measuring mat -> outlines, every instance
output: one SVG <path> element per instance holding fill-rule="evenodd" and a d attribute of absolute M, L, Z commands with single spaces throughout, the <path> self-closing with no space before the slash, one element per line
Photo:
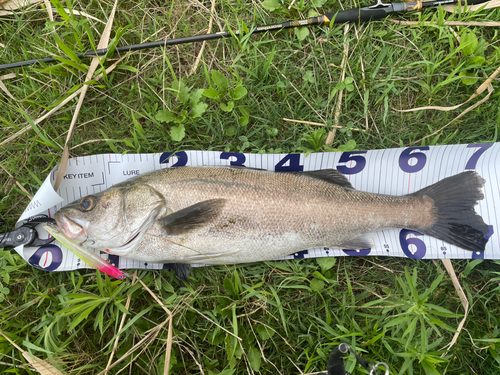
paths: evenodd
<path fill-rule="evenodd" d="M 62 183 L 57 191 L 53 190 L 57 168 L 51 172 L 21 217 L 18 225 L 37 217 L 53 217 L 55 212 L 68 204 L 85 196 L 98 193 L 124 180 L 151 171 L 166 168 L 184 166 L 239 166 L 283 172 L 295 172 L 328 169 L 336 169 L 347 177 L 355 189 L 366 192 L 391 195 L 407 195 L 446 178 L 467 170 L 473 170 L 480 174 L 486 181 L 483 191 L 485 197 L 475 208 L 489 227 L 489 240 L 484 253 L 470 252 L 412 230 L 404 229 L 393 229 L 371 233 L 366 236 L 375 246 L 370 249 L 354 250 L 323 247 L 305 250 L 280 259 L 314 258 L 319 257 L 371 255 L 404 257 L 418 259 L 500 259 L 500 142 L 464 145 L 424 146 L 381 150 L 328 153 L 295 154 L 248 154 L 208 151 L 186 151 L 151 154 L 103 154 L 76 158 L 70 160 Z M 49 271 L 66 271 L 90 267 L 56 240 L 50 244 L 39 247 L 26 247 L 20 246 L 15 249 L 31 266 Z M 95 253 L 121 269 L 132 268 L 153 269 L 172 268 L 172 265 L 147 263 L 107 254 L 96 249 Z M 48 238 L 41 225 L 37 229 L 41 238 Z"/>

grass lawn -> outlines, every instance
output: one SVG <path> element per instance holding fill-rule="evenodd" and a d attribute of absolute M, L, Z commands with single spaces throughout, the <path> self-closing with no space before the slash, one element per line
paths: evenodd
<path fill-rule="evenodd" d="M 100 374 L 112 363 L 109 374 L 164 374 L 165 354 L 170 352 L 170 374 L 300 374 L 323 370 L 331 348 L 344 341 L 370 361 L 390 364 L 392 374 L 500 374 L 500 262 L 456 260 L 452 262 L 470 304 L 470 310 L 456 345 L 445 351 L 465 313 L 448 274 L 440 261 L 419 261 L 395 258 L 349 257 L 325 261 L 313 259 L 194 269 L 187 286 L 182 288 L 172 271 L 138 271 L 137 276 L 145 284 L 111 280 L 93 271 L 50 273 L 31 268 L 13 250 L 0 250 L 0 331 L 21 348 L 48 361 L 66 374 Z M 472 23 L 500 21 L 500 10 L 488 9 L 472 14 L 452 14 L 436 7 L 417 13 L 393 15 L 391 20 L 418 21 L 410 25 L 381 20 L 368 23 L 301 28 L 206 42 L 199 64 L 194 64 L 203 44 L 199 43 L 138 51 L 125 56 L 112 71 L 91 82 L 68 145 L 72 157 L 103 153 L 147 153 L 183 150 L 210 150 L 261 153 L 329 151 L 497 141 L 500 127 L 499 78 L 492 79 L 488 90 L 459 108 L 443 111 L 429 109 L 410 112 L 398 111 L 428 106 L 456 106 L 465 102 L 500 65 L 499 28 Z M 74 58 L 57 63 L 0 72 L 0 216 L 12 227 L 51 169 L 59 163 L 78 97 L 59 105 L 84 84 L 90 60 Z M 111 44 L 119 46 L 207 33 L 210 23 L 213 32 L 248 29 L 253 25 L 264 25 L 372 4 L 333 0 L 261 1 L 134 0 L 119 2 L 111 31 Z M 112 0 L 96 1 L 52 0 L 53 22 L 40 4 L 0 16 L 0 64 L 50 55 L 81 53 L 97 45 L 113 6 Z M 21 352 L 0 335 L 0 373 L 33 374 Z M 119 59 L 114 54 L 98 66 L 96 76 Z M 168 314 L 151 295 L 157 296 L 173 314 L 173 328 L 169 331 Z M 355 374 L 367 374 L 350 358 L 346 369 Z M 332 145 L 326 145 L 327 135 L 336 128 Z M 466 22 L 461 25 L 444 25 L 442 20 Z M 67 15 L 64 9 L 75 9 L 83 15 Z M 41 121 L 36 121 L 52 109 L 51 114 Z"/>

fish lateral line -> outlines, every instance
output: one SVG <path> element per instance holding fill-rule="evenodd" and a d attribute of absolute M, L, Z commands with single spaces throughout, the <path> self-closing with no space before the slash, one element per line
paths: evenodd
<path fill-rule="evenodd" d="M 220 254 L 216 256 L 215 257 L 204 253 L 201 251 L 197 250 L 176 242 L 168 238 L 163 238 L 172 244 L 185 248 L 196 253 L 200 256 L 199 262 L 200 261 L 201 262 L 204 260 L 200 258 L 205 257 L 206 259 L 210 259 L 222 266 L 228 267 L 228 264 L 225 263 L 215 258 L 220 257 L 227 255 L 230 255 L 234 253 L 228 253 Z M 188 263 L 178 262 L 174 262 L 170 261 L 171 263 L 186 264 L 190 264 Z"/>

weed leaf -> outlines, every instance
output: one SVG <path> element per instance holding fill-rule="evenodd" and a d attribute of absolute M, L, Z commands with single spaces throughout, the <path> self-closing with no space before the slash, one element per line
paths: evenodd
<path fill-rule="evenodd" d="M 240 126 L 244 127 L 244 126 L 248 125 L 249 121 L 249 118 L 244 116 L 241 116 L 238 121 L 240 125 Z"/>
<path fill-rule="evenodd" d="M 310 282 L 310 286 L 313 291 L 319 292 L 323 290 L 325 285 L 324 281 L 317 279 L 312 279 Z"/>
<path fill-rule="evenodd" d="M 203 93 L 203 95 L 211 99 L 218 100 L 216 101 L 220 100 L 220 96 L 218 91 L 217 90 L 213 88 L 208 88 L 210 89 L 206 89 Z"/>
<path fill-rule="evenodd" d="M 191 106 L 195 106 L 199 101 L 203 95 L 203 94 L 205 90 L 203 89 L 197 89 L 192 92 L 190 96 L 190 102 Z"/>
<path fill-rule="evenodd" d="M 458 74 L 461 78 L 462 83 L 466 85 L 472 85 L 476 83 L 478 79 L 474 73 L 466 70 L 467 71 L 462 71 Z"/>
<path fill-rule="evenodd" d="M 177 118 L 170 110 L 164 109 L 165 110 L 161 110 L 156 114 L 155 118 L 159 121 L 168 123 L 177 120 Z"/>
<path fill-rule="evenodd" d="M 310 33 L 308 28 L 306 27 L 300 27 L 295 29 L 295 34 L 300 42 L 301 41 L 305 39 L 306 39 L 309 34 Z"/>
<path fill-rule="evenodd" d="M 275 332 L 273 330 L 262 325 L 258 325 L 256 328 L 256 330 L 262 341 L 267 340 L 273 336 Z"/>
<path fill-rule="evenodd" d="M 179 124 L 181 125 L 175 125 L 170 128 L 170 135 L 173 141 L 178 142 L 182 141 L 183 138 L 184 140 L 185 134 L 185 128 L 183 124 Z"/>
<path fill-rule="evenodd" d="M 476 49 L 478 45 L 478 41 L 477 36 L 473 32 L 466 30 L 463 34 L 460 39 L 460 47 L 464 48 L 462 49 L 464 56 L 468 56 L 473 54 Z"/>
<path fill-rule="evenodd" d="M 231 126 L 227 128 L 225 132 L 226 135 L 232 137 L 230 136 L 234 136 L 236 134 L 237 128 L 235 126 Z"/>
<path fill-rule="evenodd" d="M 206 109 L 208 108 L 208 104 L 201 102 L 203 103 L 198 103 L 191 108 L 191 118 L 197 118 L 201 117 L 204 112 L 205 114 Z"/>
<path fill-rule="evenodd" d="M 261 355 L 260 351 L 256 348 L 252 346 L 248 352 L 248 358 L 250 365 L 254 371 L 259 371 L 261 364 Z"/>
<path fill-rule="evenodd" d="M 262 7 L 267 10 L 269 11 L 273 11 L 280 8 L 282 5 L 280 1 L 278 0 L 264 0 L 262 3 Z"/>
<path fill-rule="evenodd" d="M 237 86 L 234 90 L 230 90 L 230 95 L 234 101 L 236 101 L 241 99 L 246 96 L 248 91 L 247 90 L 244 86 Z"/>
<path fill-rule="evenodd" d="M 228 82 L 227 78 L 218 71 L 216 70 L 212 70 L 212 78 L 216 86 L 223 92 L 225 92 L 226 91 L 228 86 Z"/>
<path fill-rule="evenodd" d="M 227 104 L 227 105 L 224 103 L 220 103 L 220 107 L 223 111 L 227 112 L 231 112 L 232 111 L 234 107 L 234 103 L 233 101 L 229 101 Z"/>
<path fill-rule="evenodd" d="M 331 269 L 336 263 L 336 259 L 338 258 L 332 257 L 324 257 L 322 258 L 317 258 L 317 262 L 320 267 L 321 267 L 321 271 L 323 274 L 327 271 Z"/>

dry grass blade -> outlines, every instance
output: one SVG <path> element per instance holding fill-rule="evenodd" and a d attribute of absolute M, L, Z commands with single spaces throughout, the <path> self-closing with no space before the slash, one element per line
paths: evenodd
<path fill-rule="evenodd" d="M 70 14 L 82 16 L 86 18 L 91 19 L 97 22 L 104 24 L 107 24 L 101 20 L 82 11 L 80 11 L 73 9 L 70 10 L 66 8 L 63 9 L 69 16 Z M 53 10 L 53 13 L 57 13 L 57 10 Z"/>
<path fill-rule="evenodd" d="M 14 13 L 11 11 L 15 10 L 28 6 L 42 2 L 42 0 L 6 0 L 8 1 L 4 1 L 0 2 L 0 3 L 2 10 L 0 10 L 0 16 L 11 14 Z"/>
<path fill-rule="evenodd" d="M 30 200 L 33 199 L 33 196 L 26 190 L 22 184 L 17 181 L 13 175 L 2 165 L 0 165 L 0 167 L 8 174 L 11 179 L 11 181 L 15 181 L 15 182 L 19 189 L 23 191 Z M 8 193 L 8 187 L 7 185 L 5 192 L 6 196 Z"/>
<path fill-rule="evenodd" d="M 197 69 L 204 51 L 206 45 L 206 41 L 203 41 L 203 42 L 198 55 L 192 68 L 189 74 L 190 75 L 192 75 Z M 210 16 L 209 25 L 208 29 L 207 34 L 210 34 L 212 32 L 213 20 L 213 15 L 215 11 L 215 0 L 212 0 L 212 5 L 210 11 Z"/>
<path fill-rule="evenodd" d="M 241 338 L 230 331 L 226 329 L 213 320 L 211 319 L 206 315 L 199 311 L 195 308 L 193 306 L 189 305 L 184 302 L 185 306 L 189 308 L 191 310 L 197 313 L 203 317 L 203 318 L 212 323 L 222 330 L 235 338 L 241 342 L 242 340 L 242 338 Z"/>
<path fill-rule="evenodd" d="M 169 322 L 167 338 L 167 346 L 165 352 L 165 359 L 164 364 L 165 362 L 164 369 L 164 375 L 168 375 L 169 373 L 171 357 L 172 344 L 173 336 L 173 321 L 172 317 L 169 317 Z"/>
<path fill-rule="evenodd" d="M 453 106 L 446 107 L 444 106 L 430 106 L 420 107 L 402 110 L 396 109 L 394 109 L 395 111 L 403 113 L 414 112 L 425 110 L 432 110 L 447 111 L 451 111 L 457 109 L 467 103 L 471 100 L 473 100 L 471 96 L 468 100 L 460 104 Z"/>
<path fill-rule="evenodd" d="M 320 119 L 324 119 L 323 118 L 322 114 L 318 111 L 316 109 L 304 96 L 300 90 L 290 81 L 289 82 L 290 85 L 304 101 L 315 113 Z M 279 70 L 273 62 L 272 64 L 273 68 L 277 71 L 278 71 L 281 76 L 286 80 L 288 80 L 287 76 L 281 72 Z M 262 54 L 261 50 L 259 52 Z"/>
<path fill-rule="evenodd" d="M 115 340 L 113 347 L 112 352 L 110 356 L 106 367 L 105 372 L 109 371 L 113 358 L 118 346 L 119 338 L 120 340 L 120 335 L 118 335 Z M 119 333 L 122 329 L 124 325 L 127 314 L 123 313 L 119 328 L 118 327 L 118 331 Z M 128 312 L 130 305 L 132 295 L 129 295 L 126 302 L 125 308 Z M 133 278 L 131 283 L 131 287 L 134 285 L 137 279 L 137 269 L 134 273 Z"/>
<path fill-rule="evenodd" d="M 38 124 L 49 117 L 56 112 L 61 108 L 80 94 L 83 89 L 82 87 L 76 91 L 69 96 L 59 104 L 43 115 L 37 119 L 33 121 L 36 126 Z M 0 143 L 0 147 L 12 141 L 20 136 L 30 129 L 32 129 L 31 125 L 28 124 L 22 129 L 17 132 Z M 118 66 L 120 62 L 124 60 L 128 55 L 124 55 L 112 65 L 106 69 L 106 73 L 108 74 L 112 71 Z M 98 80 L 102 78 L 103 74 L 101 72 L 94 80 Z"/>
<path fill-rule="evenodd" d="M 363 57 L 361 54 L 359 59 L 360 63 L 362 77 L 363 79 L 362 83 L 364 91 L 365 95 L 367 91 L 366 82 L 366 78 L 364 65 L 363 61 Z M 369 129 L 368 121 L 368 117 L 369 113 L 367 112 L 365 116 L 365 130 L 368 131 Z M 357 26 L 354 27 L 356 38 L 359 42 L 360 38 L 360 37 Z M 363 97 L 362 96 L 363 104 L 366 106 L 365 98 Z"/>
<path fill-rule="evenodd" d="M 107 138 L 100 138 L 102 139 L 98 139 L 90 140 L 86 141 L 72 147 L 71 146 L 71 150 L 72 150 L 85 145 L 87 144 L 94 143 L 106 142 L 113 141 L 113 139 Z"/>
<path fill-rule="evenodd" d="M 169 373 L 171 355 L 173 335 L 172 330 L 173 332 L 172 320 L 173 322 L 173 315 L 171 312 L 149 288 L 140 279 L 139 281 L 140 283 L 165 311 L 169 317 L 168 320 L 169 324 L 167 338 L 167 344 L 165 356 L 164 375 L 168 375 Z"/>
<path fill-rule="evenodd" d="M 468 26 L 491 27 L 500 27 L 500 22 L 490 21 L 485 21 L 481 22 L 477 21 L 447 21 L 442 24 L 448 26 Z M 412 26 L 421 26 L 438 25 L 438 22 L 424 21 L 426 22 L 410 21 L 396 20 L 392 19 L 388 19 L 388 21 L 399 25 Z"/>
<path fill-rule="evenodd" d="M 346 68 L 349 50 L 349 43 L 345 41 L 344 46 L 344 51 L 343 58 L 341 64 L 342 75 L 341 78 L 342 83 L 345 79 Z M 338 91 L 338 97 L 335 108 L 334 118 L 333 125 L 338 124 L 338 119 L 340 115 L 342 100 L 343 94 L 343 90 Z M 332 131 L 329 132 L 325 143 L 328 145 L 332 144 L 334 140 L 336 132 L 336 127 L 334 126 Z M 344 27 L 344 36 L 346 36 L 349 30 L 350 25 L 346 24 Z"/>
<path fill-rule="evenodd" d="M 106 369 L 96 375 L 104 375 L 111 369 L 123 361 L 149 340 L 150 343 L 154 341 L 156 337 L 161 330 L 170 319 L 167 319 L 151 330 L 136 344 L 130 349 L 121 357 Z"/>
<path fill-rule="evenodd" d="M 44 0 L 44 3 L 47 11 L 48 13 L 49 19 L 52 23 L 54 21 L 53 14 L 54 10 L 52 8 L 50 0 Z"/>
<path fill-rule="evenodd" d="M 297 123 L 301 123 L 310 125 L 321 126 L 326 126 L 326 124 L 308 121 L 298 120 L 293 119 L 283 118 L 284 121 L 294 122 Z M 343 128 L 342 126 L 338 125 L 331 125 L 335 128 Z M 363 131 L 362 129 L 356 128 L 351 128 L 351 130 Z"/>
<path fill-rule="evenodd" d="M 448 123 L 442 127 L 431 134 L 428 135 L 412 143 L 413 144 L 417 144 L 422 142 L 423 140 L 436 135 L 451 124 L 466 114 L 479 106 L 483 103 L 488 100 L 494 90 L 491 84 L 491 83 L 487 86 L 488 90 L 488 93 L 486 97 L 485 97 L 481 100 L 468 108 L 462 112 L 456 117 Z"/>
<path fill-rule="evenodd" d="M 43 375 L 64 375 L 64 373 L 60 371 L 45 361 L 37 357 L 32 355 L 28 352 L 24 350 L 7 337 L 4 333 L 0 332 L 0 336 L 1 335 L 12 345 L 19 351 L 21 352 L 23 356 L 30 365 L 37 371 Z"/>
<path fill-rule="evenodd" d="M 15 98 L 10 92 L 0 78 L 0 89 L 5 92 L 6 95 L 10 98 L 14 100 L 16 100 Z"/>
<path fill-rule="evenodd" d="M 0 76 L 0 80 L 11 79 L 16 77 L 15 73 L 8 73 L 10 74 L 6 74 L 2 76 Z M 1 46 L 1 42 L 0 44 Z"/>
<path fill-rule="evenodd" d="M 76 122 L 87 91 L 90 85 L 83 85 L 80 95 L 70 126 L 65 143 L 59 169 L 56 176 L 56 180 L 54 184 L 54 189 L 57 190 L 64 177 L 69 157 L 69 151 L 68 144 L 71 139 Z M 115 0 L 115 2 L 109 18 L 98 45 L 96 49 L 103 49 L 108 47 L 113 22 L 116 11 L 118 0 Z M 99 65 L 99 57 L 95 56 L 92 60 L 86 77 L 86 81 L 91 81 L 95 71 Z"/>
<path fill-rule="evenodd" d="M 322 123 L 313 122 L 309 121 L 297 120 L 293 119 L 283 118 L 284 121 L 287 121 L 292 122 L 305 124 L 319 126 L 326 126 L 326 124 Z"/>
<path fill-rule="evenodd" d="M 277 66 L 273 63 L 271 63 L 271 66 L 286 80 L 295 91 L 304 101 L 308 106 L 321 120 L 325 121 L 322 114 L 311 104 L 303 94 L 289 79 L 286 75 L 281 72 Z M 258 47 L 257 51 L 265 58 L 269 57 L 263 53 Z"/>
<path fill-rule="evenodd" d="M 401 110 L 395 109 L 395 111 L 400 112 L 413 112 L 417 111 L 430 109 L 444 111 L 449 111 L 454 110 L 458 108 L 472 100 L 483 93 L 487 88 L 490 92 L 490 86 L 492 91 L 491 83 L 496 77 L 500 72 L 500 67 L 495 70 L 495 72 L 482 83 L 471 97 L 464 102 L 460 104 L 453 106 L 448 107 L 438 106 L 428 106 L 415 108 L 411 109 Z M 480 103 L 484 102 L 484 99 L 480 102 Z"/>
<path fill-rule="evenodd" d="M 443 357 L 447 355 L 447 353 L 451 348 L 457 341 L 461 331 L 462 330 L 468 315 L 469 307 L 469 302 L 459 282 L 450 259 L 441 259 L 450 276 L 453 284 L 463 306 L 465 311 L 464 316 L 458 327 L 456 332 L 453 337 L 450 343 L 443 348 L 447 351 L 440 356 Z"/>
<path fill-rule="evenodd" d="M 5 79 L 8 79 L 15 78 L 15 74 L 14 73 L 10 73 L 0 77 L 0 89 L 6 93 L 6 95 L 10 97 L 11 99 L 16 100 L 15 98 L 10 92 L 2 81 Z M 5 47 L 4 45 L 0 43 L 0 46 Z"/>

